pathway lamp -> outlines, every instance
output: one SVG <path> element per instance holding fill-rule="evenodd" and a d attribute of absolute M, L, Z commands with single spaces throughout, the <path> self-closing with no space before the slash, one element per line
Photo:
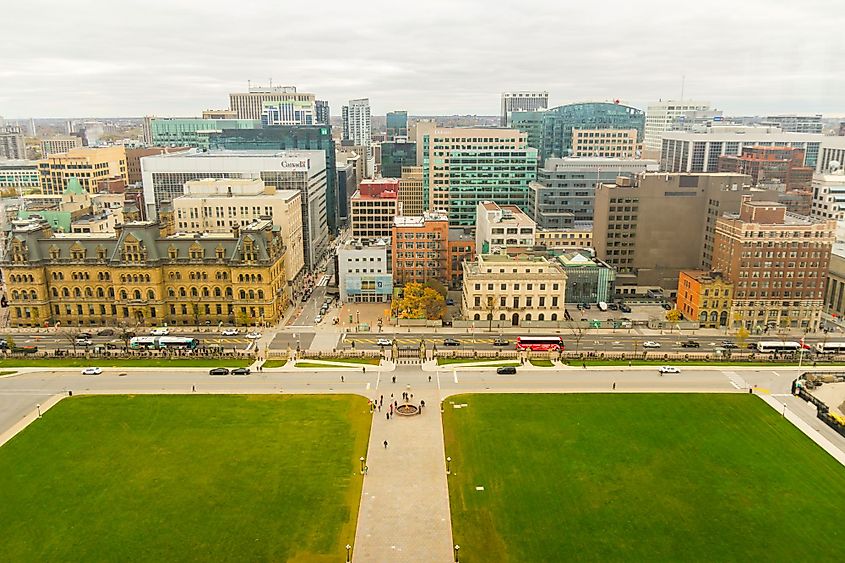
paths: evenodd
<path fill-rule="evenodd" d="M 360 471 L 362 475 L 364 472 L 364 467 L 365 459 L 363 456 L 359 458 L 360 464 Z"/>
<path fill-rule="evenodd" d="M 452 461 L 451 457 L 447 457 L 446 459 L 447 465 L 447 474 L 450 474 L 451 472 L 450 466 Z"/>

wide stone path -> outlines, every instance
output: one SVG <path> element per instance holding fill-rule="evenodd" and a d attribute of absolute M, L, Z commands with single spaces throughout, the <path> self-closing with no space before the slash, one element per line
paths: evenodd
<path fill-rule="evenodd" d="M 421 398 L 427 403 L 421 415 L 406 417 L 394 415 L 389 421 L 385 418 L 390 392 L 401 405 L 401 396 L 406 386 L 388 383 L 382 385 L 375 394 L 376 398 L 384 393 L 384 405 L 381 412 L 376 412 L 372 428 L 367 459 L 368 474 L 364 479 L 353 557 L 355 563 L 386 562 L 452 562 L 452 536 L 444 453 L 442 421 L 437 390 L 429 388 L 419 391 L 411 389 L 416 404 Z M 388 447 L 384 448 L 384 440 L 388 440 Z"/>

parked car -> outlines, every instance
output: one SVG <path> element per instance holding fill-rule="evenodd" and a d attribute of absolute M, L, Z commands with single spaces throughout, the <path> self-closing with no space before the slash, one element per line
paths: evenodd
<path fill-rule="evenodd" d="M 323 319 L 322 315 L 317 315 L 314 320 L 315 322 L 315 324 L 319 324 L 322 320 Z"/>
<path fill-rule="evenodd" d="M 229 375 L 230 371 L 228 368 L 213 368 L 209 371 L 209 375 Z"/>
<path fill-rule="evenodd" d="M 443 345 L 446 346 L 460 346 L 460 342 L 458 340 L 450 338 L 447 338 L 443 340 Z"/>
<path fill-rule="evenodd" d="M 9 346 L 8 343 L 5 339 L 1 340 L 0 341 L 0 350 L 4 350 L 8 349 Z"/>
<path fill-rule="evenodd" d="M 156 328 L 152 330 L 151 329 L 150 335 L 153 336 L 165 336 L 169 335 L 169 329 L 165 327 L 161 328 Z"/>
<path fill-rule="evenodd" d="M 672 366 L 661 366 L 658 371 L 662 374 L 677 374 L 681 373 L 680 369 L 676 367 Z"/>
<path fill-rule="evenodd" d="M 671 303 L 665 302 L 661 304 L 661 305 L 663 309 L 668 311 L 672 310 L 673 307 Z"/>
<path fill-rule="evenodd" d="M 590 303 L 584 303 L 581 305 L 583 309 L 587 310 L 591 309 L 591 307 Z"/>
<path fill-rule="evenodd" d="M 499 338 L 498 338 L 494 340 L 493 345 L 496 346 L 507 346 L 509 345 L 509 341 L 505 339 Z"/>
<path fill-rule="evenodd" d="M 700 343 L 696 341 L 690 340 L 684 342 L 682 342 L 681 345 L 684 348 L 700 348 Z"/>
<path fill-rule="evenodd" d="M 77 338 L 88 339 L 94 338 L 93 337 L 92 333 L 88 332 L 81 332 L 77 334 Z"/>
<path fill-rule="evenodd" d="M 250 332 L 246 334 L 246 338 L 256 340 L 261 338 L 261 333 L 257 332 Z"/>
<path fill-rule="evenodd" d="M 455 305 L 455 301 L 451 298 L 446 300 L 446 305 L 451 306 Z"/>
<path fill-rule="evenodd" d="M 77 337 L 74 342 L 75 346 L 80 346 L 87 347 L 92 345 L 94 343 L 89 338 L 85 338 Z"/>
<path fill-rule="evenodd" d="M 724 341 L 719 345 L 723 348 L 730 349 L 735 349 L 739 347 L 736 344 L 731 341 Z"/>
<path fill-rule="evenodd" d="M 631 313 L 632 309 L 626 304 L 625 303 L 621 303 L 620 305 L 619 303 L 619 310 L 623 312 L 624 313 Z"/>
<path fill-rule="evenodd" d="M 109 337 L 114 336 L 115 332 L 113 329 L 107 328 L 101 330 L 97 332 L 97 336 L 104 337 Z"/>
<path fill-rule="evenodd" d="M 619 306 L 615 303 L 609 303 L 608 306 L 610 310 L 615 311 L 619 309 Z"/>
<path fill-rule="evenodd" d="M 223 336 L 235 336 L 239 335 L 239 330 L 235 328 L 227 328 L 229 329 L 224 329 L 221 334 Z"/>
<path fill-rule="evenodd" d="M 302 304 L 303 303 L 307 302 L 309 297 L 308 294 L 304 294 L 301 299 Z"/>
<path fill-rule="evenodd" d="M 250 373 L 250 369 L 248 368 L 236 368 L 231 371 L 232 375 L 249 375 Z"/>
<path fill-rule="evenodd" d="M 645 341 L 643 344 L 643 348 L 660 348 L 661 344 L 657 342 L 653 341 Z"/>
<path fill-rule="evenodd" d="M 497 374 L 507 375 L 511 375 L 516 374 L 516 367 L 510 366 L 506 366 L 504 367 L 500 367 L 496 369 Z"/>
<path fill-rule="evenodd" d="M 89 368 L 84 368 L 81 373 L 84 375 L 98 375 L 102 374 L 103 370 L 101 368 L 97 367 L 87 367 Z"/>
<path fill-rule="evenodd" d="M 379 338 L 377 341 L 377 345 L 380 346 L 392 346 L 392 343 L 393 344 L 391 340 L 386 338 Z"/>

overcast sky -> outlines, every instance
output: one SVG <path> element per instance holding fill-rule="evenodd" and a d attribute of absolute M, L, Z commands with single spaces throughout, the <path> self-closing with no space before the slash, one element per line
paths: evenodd
<path fill-rule="evenodd" d="M 292 85 L 330 101 L 333 116 L 349 98 L 370 97 L 374 115 L 405 108 L 412 114 L 498 114 L 500 92 L 513 89 L 541 89 L 550 91 L 550 106 L 575 101 L 616 99 L 643 109 L 651 100 L 679 97 L 685 75 L 685 98 L 705 99 L 733 116 L 799 111 L 845 116 L 845 12 L 836 0 L 713 0 L 693 4 L 679 0 L 576 1 L 429 0 L 417 3 L 379 0 L 293 2 L 289 0 L 25 0 L 0 5 L 0 115 L 11 117 L 198 115 L 205 108 L 228 108 L 228 92 L 245 90 L 247 82 Z"/>

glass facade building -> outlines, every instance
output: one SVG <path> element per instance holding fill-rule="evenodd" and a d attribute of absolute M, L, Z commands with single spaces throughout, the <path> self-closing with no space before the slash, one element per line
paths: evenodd
<path fill-rule="evenodd" d="M 591 256 L 589 252 L 581 251 L 576 251 L 557 256 L 558 261 L 567 275 L 567 280 L 565 292 L 565 303 L 587 303 L 610 302 L 615 292 L 615 271 L 606 263 Z"/>
<path fill-rule="evenodd" d="M 416 153 L 416 142 L 398 142 L 390 141 L 381 143 L 381 172 L 383 177 L 388 178 L 400 178 L 403 166 L 417 166 Z"/>
<path fill-rule="evenodd" d="M 258 120 L 244 119 L 211 119 L 189 118 L 151 118 L 150 123 L 150 131 L 152 146 L 185 146 L 205 149 L 209 149 L 209 140 L 212 135 L 225 129 L 240 130 L 247 130 L 260 128 L 262 123 Z"/>
<path fill-rule="evenodd" d="M 211 149 L 234 150 L 320 150 L 325 151 L 327 171 L 335 171 L 335 145 L 331 135 L 331 127 L 327 125 L 291 125 L 287 126 L 275 126 L 252 130 L 226 130 L 211 136 L 210 145 Z M 326 207 L 329 232 L 335 235 L 338 231 L 338 200 L 337 177 L 336 173 L 327 173 Z"/>
<path fill-rule="evenodd" d="M 386 138 L 389 140 L 393 140 L 398 136 L 407 137 L 408 133 L 408 116 L 407 111 L 394 111 L 386 113 Z"/>
<path fill-rule="evenodd" d="M 539 144 L 541 162 L 548 158 L 569 156 L 572 148 L 572 132 L 574 128 L 583 129 L 637 129 L 637 140 L 642 142 L 645 124 L 645 112 L 635 108 L 616 103 L 598 102 L 600 103 L 582 103 L 559 106 L 543 112 L 514 112 L 512 119 L 513 127 L 529 134 L 529 147 L 532 141 L 531 136 L 535 137 L 534 142 Z M 537 142 L 538 126 L 540 136 Z"/>

